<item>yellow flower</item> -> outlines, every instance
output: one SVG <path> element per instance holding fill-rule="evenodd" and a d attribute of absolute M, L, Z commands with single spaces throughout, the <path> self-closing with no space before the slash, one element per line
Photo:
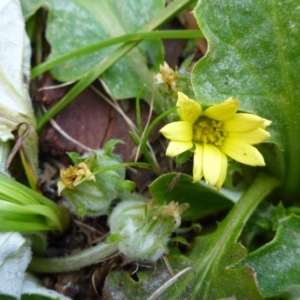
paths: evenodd
<path fill-rule="evenodd" d="M 57 183 L 58 187 L 58 195 L 60 195 L 63 189 L 67 188 L 72 189 L 79 184 L 79 181 L 84 177 L 88 177 L 87 181 L 88 180 L 91 180 L 96 181 L 95 177 L 91 172 L 86 164 L 82 162 L 83 163 L 80 163 L 76 166 L 70 166 L 68 169 L 64 170 L 60 170 L 60 174 L 61 180 Z"/>
<path fill-rule="evenodd" d="M 175 69 L 175 71 L 171 68 L 169 66 L 165 61 L 164 64 L 165 65 L 160 65 L 160 73 L 155 76 L 155 78 L 157 83 L 163 83 L 167 85 L 176 91 L 176 82 L 179 77 L 178 73 Z"/>
<path fill-rule="evenodd" d="M 194 182 L 199 181 L 203 176 L 207 183 L 220 189 L 225 181 L 227 170 L 227 155 L 239 162 L 252 166 L 265 166 L 264 159 L 258 150 L 253 145 L 263 142 L 270 138 L 270 134 L 265 130 L 272 122 L 255 115 L 244 113 L 237 113 L 240 101 L 230 98 L 219 104 L 210 107 L 203 111 L 201 105 L 194 100 L 190 99 L 182 93 L 178 92 L 177 111 L 181 121 L 173 122 L 163 127 L 160 131 L 166 138 L 170 140 L 166 153 L 169 156 L 173 157 L 180 154 L 185 151 L 190 150 L 194 150 L 194 157 L 193 176 Z"/>

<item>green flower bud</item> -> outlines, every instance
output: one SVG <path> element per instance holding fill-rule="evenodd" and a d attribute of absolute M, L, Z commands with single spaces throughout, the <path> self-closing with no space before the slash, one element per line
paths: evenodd
<path fill-rule="evenodd" d="M 163 254 L 168 252 L 167 245 L 173 231 L 180 226 L 181 220 L 180 214 L 188 208 L 188 204 L 179 204 L 172 202 L 165 206 L 159 205 L 153 200 L 151 202 L 142 200 L 128 200 L 120 203 L 114 208 L 109 218 L 109 223 L 111 235 L 108 239 L 108 242 L 118 242 L 119 251 L 127 257 L 133 260 L 153 262 L 156 262 Z"/>
<path fill-rule="evenodd" d="M 118 141 L 113 140 L 107 143 L 103 149 L 88 153 L 81 156 L 77 153 L 68 153 L 75 165 L 70 167 L 66 170 L 61 170 L 61 179 L 58 183 L 58 192 L 62 194 L 67 199 L 71 209 L 78 215 L 98 216 L 107 214 L 109 208 L 113 200 L 117 198 L 124 188 L 125 168 L 119 168 L 111 170 L 107 170 L 99 173 L 98 170 L 123 163 L 117 154 L 112 153 L 113 147 Z"/>

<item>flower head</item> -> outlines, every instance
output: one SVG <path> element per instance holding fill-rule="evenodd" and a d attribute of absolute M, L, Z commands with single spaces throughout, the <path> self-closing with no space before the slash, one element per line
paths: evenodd
<path fill-rule="evenodd" d="M 63 189 L 67 188 L 72 189 L 77 185 L 78 185 L 80 180 L 84 177 L 88 177 L 87 181 L 88 180 L 91 180 L 96 181 L 95 177 L 91 172 L 88 167 L 85 163 L 81 162 L 76 166 L 70 166 L 68 169 L 60 171 L 60 175 L 61 179 L 58 183 L 58 194 L 60 195 Z"/>
<path fill-rule="evenodd" d="M 179 76 L 178 77 L 178 73 L 175 69 L 175 71 L 171 68 L 169 66 L 165 61 L 164 64 L 165 65 L 160 65 L 160 73 L 155 76 L 156 82 L 159 83 L 163 83 L 167 85 L 176 91 L 176 82 Z"/>
<path fill-rule="evenodd" d="M 111 234 L 110 239 L 118 242 L 119 251 L 127 257 L 133 260 L 156 262 L 162 255 L 168 251 L 167 245 L 173 231 L 179 227 L 181 222 L 181 214 L 188 208 L 189 204 L 179 204 L 172 201 L 167 205 L 160 205 L 153 200 L 149 202 L 144 199 L 128 199 L 121 202 L 113 209 L 108 221 Z"/>
<path fill-rule="evenodd" d="M 253 145 L 263 142 L 270 138 L 270 134 L 264 129 L 272 122 L 255 115 L 244 113 L 237 113 L 239 105 L 239 101 L 233 98 L 229 98 L 223 102 L 203 110 L 200 104 L 194 100 L 190 99 L 182 93 L 178 92 L 177 111 L 181 121 L 173 122 L 163 127 L 160 131 L 170 142 L 166 152 L 167 155 L 173 157 L 180 154 L 185 151 L 190 150 L 194 151 L 194 161 L 193 174 L 194 182 L 199 181 L 203 176 L 208 184 L 216 186 L 219 190 L 225 181 L 227 170 L 227 155 L 239 162 L 252 166 L 265 166 L 264 159 L 258 150 Z"/>

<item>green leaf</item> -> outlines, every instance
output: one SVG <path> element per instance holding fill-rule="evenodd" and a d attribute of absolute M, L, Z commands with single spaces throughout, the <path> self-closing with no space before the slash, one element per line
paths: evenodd
<path fill-rule="evenodd" d="M 300 87 L 299 83 L 300 55 L 299 38 L 300 32 L 299 1 L 276 0 L 276 1 L 241 0 L 225 1 L 221 0 L 211 1 L 200 0 L 195 9 L 194 14 L 201 29 L 209 43 L 209 50 L 206 56 L 198 62 L 193 71 L 192 78 L 193 88 L 198 101 L 209 104 L 218 103 L 231 96 L 240 99 L 240 106 L 241 110 L 247 111 L 273 121 L 270 130 L 273 142 L 278 143 L 284 151 L 286 162 L 285 192 L 287 196 L 298 194 L 300 186 L 300 162 L 298 137 L 300 130 L 300 110 L 299 103 Z"/>
<path fill-rule="evenodd" d="M 5 295 L 20 299 L 24 276 L 25 271 L 31 259 L 31 253 L 29 245 L 23 237 L 18 233 L 0 233 L 0 276 L 1 280 L 0 289 L 0 295 Z"/>
<path fill-rule="evenodd" d="M 124 1 L 113 0 L 101 1 L 92 1 L 76 0 L 68 1 L 62 5 L 60 0 L 22 0 L 23 12 L 26 18 L 36 11 L 39 7 L 43 6 L 50 10 L 50 14 L 48 19 L 46 33 L 47 39 L 52 47 L 52 51 L 49 60 L 50 60 L 75 49 L 92 44 L 109 38 L 123 35 L 129 33 L 137 32 L 164 8 L 165 1 L 161 0 L 141 1 L 128 0 Z M 149 60 L 157 69 L 159 64 L 163 62 L 163 48 L 160 40 L 149 40 L 134 49 L 118 62 L 111 67 L 102 77 L 108 89 L 114 98 L 119 99 L 134 97 L 142 85 L 146 83 L 149 88 L 153 87 L 153 73 L 147 65 Z M 53 76 L 60 81 L 71 81 L 80 79 L 86 74 L 96 65 L 107 57 L 107 55 L 117 48 L 117 46 L 112 46 L 102 50 L 76 57 L 51 70 Z"/>
<path fill-rule="evenodd" d="M 105 144 L 103 148 L 106 154 L 109 155 L 113 156 L 113 151 L 116 145 L 119 144 L 124 144 L 124 141 L 120 139 L 113 139 L 111 140 L 110 140 Z"/>
<path fill-rule="evenodd" d="M 51 290 L 42 287 L 38 280 L 31 275 L 27 274 L 25 274 L 25 278 L 23 284 L 22 292 L 22 296 L 21 300 L 70 300 L 70 298 Z"/>
<path fill-rule="evenodd" d="M 191 158 L 191 157 L 193 153 L 194 152 L 187 150 L 189 151 L 186 151 L 182 153 L 175 157 L 175 162 L 177 167 L 181 165 Z"/>
<path fill-rule="evenodd" d="M 40 300 L 44 299 L 63 300 L 70 300 L 70 298 L 64 296 L 54 291 L 48 290 L 40 285 L 36 279 L 31 275 L 26 274 L 25 272 L 31 259 L 31 252 L 28 241 L 18 233 L 0 233 L 0 276 L 1 280 L 0 289 L 0 299 L 27 300 Z"/>
<path fill-rule="evenodd" d="M 165 205 L 172 201 L 178 202 L 180 204 L 187 203 L 191 206 L 182 214 L 182 218 L 196 218 L 207 216 L 223 210 L 232 207 L 233 203 L 229 198 L 223 195 L 216 190 L 208 186 L 201 183 L 192 183 L 192 177 L 181 173 L 169 173 L 158 177 L 150 186 L 150 191 L 154 199 L 161 205 Z"/>
<path fill-rule="evenodd" d="M 70 214 L 67 208 L 60 206 L 38 193 L 7 176 L 0 173 L 0 179 L 1 183 L 0 188 L 0 199 L 0 217 L 2 220 L 0 224 L 0 230 L 4 231 L 49 230 L 64 230 L 69 226 Z"/>
<path fill-rule="evenodd" d="M 29 242 L 30 243 L 32 252 L 36 255 L 42 256 L 44 255 L 47 248 L 47 235 L 45 232 L 41 232 L 35 231 L 36 232 L 26 233 L 22 233 L 23 237 L 25 237 Z"/>
<path fill-rule="evenodd" d="M 274 239 L 269 243 L 254 252 L 250 253 L 239 265 L 244 265 L 249 266 L 254 269 L 257 273 L 256 277 L 258 282 L 259 288 L 264 297 L 284 297 L 284 299 L 300 299 L 300 256 L 299 252 L 300 242 L 300 217 L 292 215 L 281 222 Z"/>
<path fill-rule="evenodd" d="M 177 289 L 173 287 L 166 290 L 163 295 L 165 299 L 181 299 L 198 300 L 231 298 L 236 299 L 262 299 L 256 285 L 255 277 L 255 273 L 250 267 L 242 266 L 237 268 L 234 266 L 246 256 L 246 250 L 242 245 L 237 243 L 239 237 L 243 226 L 259 202 L 273 189 L 278 186 L 279 182 L 273 178 L 260 175 L 252 184 L 222 222 L 218 224 L 217 230 L 211 234 L 196 239 L 193 248 L 189 257 L 191 261 L 190 265 L 194 272 L 190 272 L 176 282 Z"/>
<path fill-rule="evenodd" d="M 37 157 L 38 149 L 37 136 L 35 131 L 36 125 L 30 98 L 28 92 L 28 87 L 30 67 L 30 60 L 31 56 L 30 43 L 24 29 L 24 22 L 19 2 L 14 0 L 1 1 L 0 8 L 0 113 L 0 150 L 1 156 L 0 167 L 0 171 L 4 172 L 4 167 L 8 154 L 8 150 L 7 146 L 8 140 L 13 139 L 11 132 L 19 123 L 24 122 L 28 123 L 30 127 L 30 131 L 23 144 L 33 169 L 37 175 L 38 163 Z"/>
<path fill-rule="evenodd" d="M 154 269 L 150 268 L 146 269 L 135 274 L 139 281 L 135 281 L 127 272 L 111 272 L 106 278 L 104 288 L 105 294 L 109 296 L 113 300 L 117 292 L 121 299 L 136 300 L 143 300 L 147 299 L 158 289 L 165 283 L 172 278 L 171 271 L 175 274 L 186 268 L 190 266 L 190 262 L 189 259 L 183 256 L 174 256 L 176 255 L 167 257 L 168 262 L 173 270 L 168 270 L 164 262 L 165 261 L 160 260 L 157 264 Z M 159 299 L 173 299 L 171 298 L 165 297 L 165 293 L 163 298 L 156 298 Z M 190 268 L 187 272 L 193 272 Z M 175 287 L 172 285 L 173 289 Z"/>

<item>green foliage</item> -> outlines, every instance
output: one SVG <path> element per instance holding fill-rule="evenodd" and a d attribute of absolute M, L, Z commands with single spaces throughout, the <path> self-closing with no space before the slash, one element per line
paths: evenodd
<path fill-rule="evenodd" d="M 138 272 L 136 275 L 137 279 L 132 278 L 129 273 L 125 272 L 121 273 L 116 271 L 112 272 L 107 276 L 104 289 L 106 294 L 113 298 L 117 291 L 119 295 L 121 295 L 123 299 L 127 299 L 142 300 L 147 299 L 152 295 L 154 291 L 158 290 L 164 283 L 172 278 L 171 271 L 175 274 L 186 268 L 189 268 L 190 262 L 188 258 L 184 256 L 175 255 L 168 257 L 168 263 L 172 266 L 172 270 L 168 270 L 164 262 L 159 260 L 154 270 L 148 268 Z M 156 299 L 173 299 L 164 296 Z M 187 272 L 193 272 L 190 268 Z M 176 289 L 176 287 L 172 285 L 172 288 Z M 181 275 L 185 277 L 185 274 Z"/>
<path fill-rule="evenodd" d="M 267 177 L 261 177 L 256 179 L 239 201 L 222 222 L 218 224 L 217 230 L 211 234 L 196 239 L 189 257 L 193 271 L 189 273 L 183 278 L 178 280 L 177 285 L 178 289 L 167 289 L 163 296 L 167 299 L 218 299 L 232 297 L 233 295 L 238 299 L 262 299 L 255 281 L 255 274 L 252 269 L 244 266 L 237 268 L 233 268 L 237 263 L 244 258 L 246 254 L 246 250 L 242 245 L 237 242 L 243 226 L 256 206 L 269 192 L 273 188 L 278 185 L 278 181 Z"/>
<path fill-rule="evenodd" d="M 33 300 L 37 299 L 42 300 L 42 299 L 49 300 L 68 300 L 70 299 L 54 291 L 49 290 L 41 286 L 37 279 L 25 272 L 31 259 L 31 252 L 29 244 L 19 233 L 0 233 L 0 276 L 1 280 L 0 289 L 0 296 L 1 300 L 4 299 L 21 300 L 19 299 Z"/>
<path fill-rule="evenodd" d="M 284 151 L 286 166 L 285 192 L 287 196 L 296 194 L 299 190 L 300 170 L 299 172 L 300 158 L 298 148 L 298 137 L 300 129 L 300 115 L 299 100 L 300 88 L 298 82 L 299 57 L 300 53 L 299 43 L 300 25 L 298 14 L 299 1 L 287 1 L 283 0 L 271 1 L 242 0 L 236 1 L 207 1 L 199 0 L 195 10 L 195 16 L 199 25 L 210 45 L 209 51 L 205 57 L 198 62 L 193 71 L 192 81 L 197 100 L 210 104 L 218 103 L 231 96 L 239 99 L 241 109 L 256 114 L 273 121 L 270 130 L 272 134 L 272 141 L 279 144 Z"/>
<path fill-rule="evenodd" d="M 299 48 L 300 23 L 298 15 L 299 1 L 275 0 L 259 1 L 255 0 L 211 1 L 199 0 L 194 14 L 209 43 L 208 53 L 196 65 L 192 73 L 193 90 L 186 93 L 193 96 L 205 107 L 218 103 L 231 96 L 240 100 L 240 110 L 256 114 L 273 122 L 270 128 L 273 145 L 258 145 L 268 166 L 263 170 L 274 176 L 258 175 L 262 169 L 249 170 L 238 164 L 230 164 L 224 189 L 219 192 L 200 182 L 193 183 L 190 176 L 179 173 L 163 174 L 150 185 L 150 191 L 160 209 L 166 209 L 169 202 L 188 203 L 190 208 L 182 214 L 183 220 L 192 220 L 195 226 L 202 217 L 209 217 L 219 212 L 231 210 L 213 233 L 193 239 L 174 236 L 170 241 L 181 243 L 184 250 L 190 248 L 185 256 L 178 255 L 180 247 L 176 247 L 169 258 L 170 271 L 159 261 L 154 281 L 153 270 L 138 272 L 138 283 L 126 273 L 112 272 L 106 279 L 105 291 L 112 299 L 117 291 L 126 299 L 146 299 L 155 292 L 164 299 L 262 299 L 266 297 L 281 297 L 285 299 L 300 299 L 299 246 L 300 218 L 290 213 L 299 213 L 299 207 L 285 209 L 282 204 L 275 206 L 265 203 L 256 209 L 257 205 L 274 189 L 279 186 L 278 178 L 283 184 L 283 201 L 292 200 L 300 191 L 300 162 L 298 137 L 300 130 L 300 118 L 298 73 L 300 52 Z M 108 256 L 118 251 L 135 260 L 155 261 L 167 251 L 167 243 L 173 230 L 180 222 L 180 214 L 172 212 L 170 220 L 170 211 L 161 217 L 158 211 L 151 211 L 149 202 L 128 191 L 135 188 L 134 183 L 125 181 L 125 167 L 133 164 L 121 164 L 120 158 L 112 153 L 116 141 L 112 141 L 102 150 L 83 156 L 73 153 L 69 155 L 75 164 L 85 162 L 96 178 L 96 183 L 85 177 L 76 187 L 63 190 L 64 195 L 69 198 L 76 213 L 94 216 L 108 214 L 113 200 L 118 198 L 123 201 L 114 208 L 109 220 L 112 234 L 104 247 L 109 246 Z M 112 96 L 118 99 L 134 97 L 142 85 L 146 84 L 144 97 L 149 101 L 154 97 L 154 109 L 164 113 L 153 121 L 143 135 L 139 103 L 137 99 L 138 131 L 132 135 L 152 169 L 158 173 L 160 169 L 147 147 L 150 134 L 156 124 L 170 113 L 171 98 L 175 95 L 165 96 L 154 84 L 153 77 L 163 59 L 162 43 L 158 40 L 148 40 L 139 44 L 140 39 L 124 41 L 120 47 L 115 44 L 78 55 L 51 69 L 52 75 L 61 81 L 80 80 L 44 120 L 40 122 L 40 127 L 99 76 Z M 28 17 L 42 6 L 50 10 L 45 34 L 51 46 L 49 61 L 62 57 L 67 53 L 82 47 L 92 47 L 97 42 L 142 31 L 147 32 L 155 29 L 172 14 L 163 13 L 163 17 L 157 17 L 164 9 L 164 1 L 128 0 L 87 1 L 74 0 L 63 3 L 58 0 L 22 0 L 24 14 Z M 8 198 L 12 203 L 0 200 L 1 220 L 11 221 L 12 216 L 25 226 L 28 216 L 36 223 L 46 220 L 47 226 L 58 223 L 60 215 L 46 208 L 37 216 L 38 207 L 33 203 L 31 207 L 23 205 L 24 193 L 4 193 L 0 192 L 0 196 Z M 50 260 L 39 258 L 33 262 L 33 270 L 43 272 L 45 268 L 51 272 L 70 270 L 70 265 L 80 257 L 86 259 L 75 267 L 79 268 L 91 262 L 89 256 L 95 258 L 95 249 L 90 249 L 82 255 Z M 183 90 L 189 87 L 189 74 L 185 74 L 177 85 Z M 186 152 L 177 157 L 176 164 L 180 165 L 189 159 L 193 152 Z M 182 8 L 188 1 L 173 1 Z M 176 280 L 172 281 L 169 272 L 174 273 Z M 235 176 L 243 177 L 236 185 Z M 253 212 L 250 222 L 242 230 Z M 28 191 L 28 200 L 34 200 Z M 166 228 L 162 226 L 164 221 L 168 221 Z M 5 77 L 0 71 L 0 79 Z M 271 241 L 276 230 L 276 237 Z M 239 237 L 244 244 L 238 242 Z M 241 192 L 248 185 L 248 189 Z"/>
<path fill-rule="evenodd" d="M 275 238 L 269 243 L 254 252 L 250 253 L 239 265 L 250 266 L 257 274 L 256 276 L 259 288 L 264 297 L 282 297 L 285 299 L 299 299 L 300 295 L 300 276 L 299 272 L 300 268 L 299 252 L 300 240 L 300 218 L 293 215 L 285 219 L 281 220 L 281 224 L 278 229 Z"/>
<path fill-rule="evenodd" d="M 14 129 L 22 122 L 28 124 L 30 130 L 28 135 L 23 144 L 26 153 L 35 175 L 37 175 L 38 167 L 38 147 L 37 136 L 35 131 L 36 127 L 36 122 L 28 92 L 27 80 L 29 82 L 30 58 L 30 43 L 28 38 L 24 29 L 24 22 L 19 3 L 15 1 L 6 1 L 1 3 L 0 8 L 0 54 L 0 113 L 0 171 L 4 172 L 6 163 L 11 147 L 9 140 L 14 138 L 11 132 Z M 14 37 L 12 42 L 12 36 Z"/>
<path fill-rule="evenodd" d="M 77 185 L 71 188 L 67 187 L 62 190 L 62 194 L 66 197 L 73 211 L 78 215 L 98 216 L 107 214 L 113 200 L 119 197 L 123 189 L 127 190 L 134 187 L 128 182 L 124 181 L 125 175 L 125 167 L 120 167 L 111 169 L 109 168 L 120 164 L 121 160 L 120 157 L 112 152 L 113 149 L 118 140 L 109 141 L 104 148 L 81 156 L 76 153 L 69 153 L 69 155 L 76 167 L 80 163 L 84 162 L 95 177 L 95 180 L 91 180 L 87 177 L 83 178 Z M 97 172 L 103 168 L 108 168 L 103 172 Z"/>
<path fill-rule="evenodd" d="M 242 233 L 241 240 L 244 246 L 251 252 L 255 250 L 271 240 L 274 236 L 277 229 L 281 221 L 286 218 L 290 214 L 288 210 L 283 207 L 282 202 L 276 206 L 266 202 L 262 202 L 257 209 L 253 212 Z"/>
<path fill-rule="evenodd" d="M 174 230 L 180 226 L 181 221 L 180 214 L 187 208 L 187 204 L 178 205 L 171 201 L 168 205 L 160 205 L 155 201 L 145 201 L 143 198 L 138 200 L 134 199 L 120 202 L 113 210 L 108 221 L 110 231 L 113 236 L 110 241 L 115 241 L 119 236 L 118 247 L 120 252 L 130 259 L 145 262 L 156 262 L 165 253 L 167 253 L 167 247 L 170 237 Z"/>
<path fill-rule="evenodd" d="M 179 202 L 179 204 L 188 203 L 190 207 L 182 214 L 182 218 L 194 219 L 207 216 L 232 207 L 233 203 L 229 198 L 216 191 L 216 190 L 200 182 L 192 183 L 193 179 L 191 176 L 180 173 L 169 173 L 159 177 L 159 178 L 152 182 L 150 186 L 150 191 L 154 199 L 161 205 L 165 205 L 171 201 Z"/>
<path fill-rule="evenodd" d="M 49 10 L 49 15 L 46 32 L 47 39 L 51 46 L 52 50 L 49 60 L 56 58 L 63 54 L 81 47 L 89 45 L 109 38 L 139 31 L 163 9 L 165 0 L 139 1 L 130 0 L 122 1 L 115 0 L 103 1 L 68 1 L 61 5 L 61 0 L 50 0 L 46 1 L 38 0 L 21 0 L 25 17 L 32 15 L 38 8 L 43 6 Z M 115 99 L 121 99 L 134 97 L 142 85 L 146 82 L 148 93 L 150 98 L 150 91 L 154 89 L 153 82 L 154 72 L 147 67 L 148 61 L 157 71 L 159 64 L 163 63 L 163 49 L 160 40 L 149 40 L 144 42 L 121 59 L 105 72 L 102 78 L 111 94 Z M 118 47 L 112 46 L 99 51 L 76 57 L 51 70 L 52 75 L 57 79 L 61 81 L 69 81 L 78 80 Z"/>
<path fill-rule="evenodd" d="M 151 288 L 152 294 L 161 286 L 165 286 L 158 294 L 161 299 L 172 299 L 176 300 L 191 299 L 203 300 L 212 299 L 220 299 L 234 297 L 237 299 L 263 299 L 257 286 L 255 279 L 255 273 L 251 268 L 244 266 L 236 266 L 246 255 L 247 250 L 242 245 L 237 242 L 243 226 L 256 206 L 266 195 L 273 188 L 278 185 L 279 182 L 269 177 L 261 177 L 255 181 L 228 215 L 218 226 L 217 230 L 211 234 L 196 238 L 194 244 L 188 257 L 169 256 L 169 263 L 175 277 L 179 274 L 175 281 L 167 282 L 172 279 L 166 273 L 166 267 L 163 275 L 158 272 L 155 282 L 149 272 L 138 272 L 139 282 L 133 282 L 131 278 L 126 274 L 122 275 L 114 273 L 109 277 L 107 287 L 113 292 L 114 288 L 125 294 L 127 299 L 145 299 Z M 127 281 L 121 289 L 116 287 L 119 280 Z M 137 291 L 141 292 L 144 298 L 135 298 Z M 130 290 L 132 294 L 128 294 Z"/>
<path fill-rule="evenodd" d="M 7 295 L 15 298 L 20 299 L 23 284 L 24 274 L 29 263 L 31 258 L 31 254 L 30 247 L 27 241 L 18 233 L 0 233 L 0 262 L 1 260 L 0 273 L 1 280 L 0 289 L 0 295 Z"/>
<path fill-rule="evenodd" d="M 70 219 L 69 211 L 64 207 L 58 206 L 57 204 L 25 186 L 17 182 L 11 178 L 0 173 L 0 183 L 1 181 L 0 190 L 0 231 L 41 231 L 54 230 L 63 231 L 68 227 Z"/>
<path fill-rule="evenodd" d="M 181 165 L 185 162 L 189 160 L 192 156 L 193 153 L 192 152 L 188 150 L 189 151 L 186 151 L 175 157 L 176 167 L 177 165 L 177 167 Z"/>

